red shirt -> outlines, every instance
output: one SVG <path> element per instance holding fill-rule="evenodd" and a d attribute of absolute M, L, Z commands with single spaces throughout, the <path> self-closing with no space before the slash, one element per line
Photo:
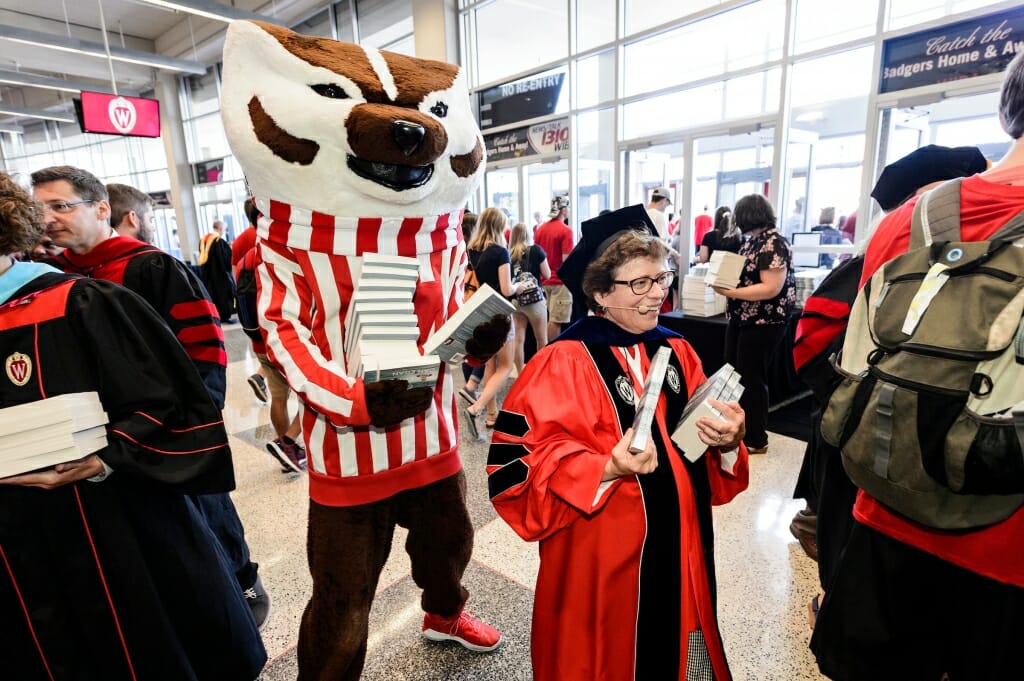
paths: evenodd
<path fill-rule="evenodd" d="M 538 227 L 534 237 L 534 242 L 546 252 L 551 271 L 551 276 L 541 281 L 542 285 L 563 285 L 562 281 L 556 273 L 574 247 L 572 230 L 565 224 L 556 218 L 542 224 Z"/>
<path fill-rule="evenodd" d="M 231 264 L 235 278 L 237 279 L 240 267 L 240 263 L 247 253 L 255 247 L 257 239 L 257 233 L 255 227 L 251 225 L 240 234 L 239 234 L 232 244 Z"/>
<path fill-rule="evenodd" d="M 855 503 L 854 516 L 858 521 L 888 536 L 983 576 L 1024 588 L 1024 561 L 1020 557 L 1020 546 L 1024 536 L 1024 509 L 1020 509 L 1004 521 L 981 529 L 963 532 L 937 530 L 911 521 L 891 511 L 861 490 Z M 969 241 L 985 239 L 1024 209 L 1024 186 L 1011 186 L 993 183 L 977 175 L 963 181 L 961 189 L 961 239 Z M 861 286 L 888 260 L 905 252 L 909 246 L 909 228 L 915 199 L 885 217 L 871 238 L 866 252 Z"/>
<path fill-rule="evenodd" d="M 703 214 L 696 217 L 694 223 L 695 230 L 694 239 L 694 243 L 698 245 L 701 244 L 704 235 L 712 229 L 713 225 L 713 220 L 709 215 Z"/>

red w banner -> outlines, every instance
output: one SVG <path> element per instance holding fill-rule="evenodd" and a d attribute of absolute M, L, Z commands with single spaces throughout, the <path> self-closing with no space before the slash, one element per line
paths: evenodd
<path fill-rule="evenodd" d="M 82 91 L 82 127 L 85 132 L 131 136 L 160 137 L 159 100 L 129 97 Z"/>

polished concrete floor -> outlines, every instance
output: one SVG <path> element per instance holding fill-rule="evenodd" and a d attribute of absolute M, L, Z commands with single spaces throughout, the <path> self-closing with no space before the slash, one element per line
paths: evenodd
<path fill-rule="evenodd" d="M 789 681 L 822 679 L 807 646 L 809 635 L 806 604 L 816 592 L 816 568 L 788 531 L 789 522 L 803 503 L 790 497 L 805 447 L 801 441 L 773 435 L 768 454 L 751 458 L 751 487 L 730 504 L 715 509 L 720 624 L 735 681 Z M 503 632 L 506 642 L 492 654 L 474 654 L 453 643 L 430 643 L 420 637 L 419 591 L 411 581 L 401 528 L 396 534 L 393 550 L 380 581 L 371 617 L 368 653 L 363 679 L 367 681 L 489 680 L 528 681 L 531 677 L 529 657 L 530 616 L 538 561 L 536 545 L 523 542 L 497 516 L 486 497 L 485 444 L 464 444 L 461 452 L 469 484 L 469 507 L 476 530 L 474 556 L 463 581 L 471 593 L 468 608 Z M 244 524 L 253 559 L 259 563 L 262 580 L 272 598 L 272 612 L 263 633 L 270 660 L 259 681 L 288 681 L 296 677 L 295 648 L 300 618 L 311 589 L 305 557 L 307 497 L 305 476 L 285 475 L 263 446 L 273 436 L 267 407 L 256 399 L 245 381 L 258 365 L 239 326 L 226 326 L 229 358 L 226 421 L 232 442 L 238 487 L 233 495 Z"/>

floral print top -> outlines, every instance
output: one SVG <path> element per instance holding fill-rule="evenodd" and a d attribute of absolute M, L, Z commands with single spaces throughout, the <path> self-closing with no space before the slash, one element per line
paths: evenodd
<path fill-rule="evenodd" d="M 761 283 L 760 270 L 786 268 L 785 282 L 779 294 L 771 299 L 755 301 L 738 300 L 730 298 L 727 304 L 727 318 L 741 325 L 764 324 L 784 324 L 796 301 L 794 272 L 792 265 L 792 254 L 790 246 L 785 237 L 773 228 L 744 241 L 738 253 L 746 258 L 746 263 L 740 278 L 740 288 Z"/>

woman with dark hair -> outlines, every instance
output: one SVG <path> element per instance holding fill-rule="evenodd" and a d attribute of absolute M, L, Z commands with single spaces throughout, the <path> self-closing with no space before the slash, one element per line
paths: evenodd
<path fill-rule="evenodd" d="M 795 283 L 790 246 L 783 235 L 776 231 L 776 217 L 770 202 L 761 194 L 751 194 L 740 199 L 734 207 L 733 220 L 745 239 L 738 252 L 747 259 L 738 287 L 734 289 L 714 288 L 717 292 L 728 298 L 724 360 L 733 365 L 741 375 L 745 389 L 740 402 L 747 415 L 746 445 L 751 453 L 758 454 L 767 452 L 768 387 L 766 377 L 769 360 L 783 334 L 788 315 L 795 303 Z"/>
<path fill-rule="evenodd" d="M 634 206 L 582 223 L 583 237 L 559 270 L 559 276 L 595 314 L 579 320 L 532 358 L 509 392 L 497 422 L 487 464 L 489 491 L 497 513 L 526 541 L 539 541 L 540 565 L 534 602 L 531 650 L 534 681 L 580 681 L 638 679 L 731 679 L 715 612 L 712 506 L 727 502 L 747 487 L 747 454 L 742 446 L 744 414 L 737 403 L 711 402 L 723 415 L 721 420 L 703 416 L 696 424 L 702 450 L 682 452 L 669 437 L 690 397 L 704 379 L 699 358 L 682 337 L 658 325 L 658 312 L 674 280 L 665 243 L 658 237 L 642 206 Z M 661 348 L 669 349 L 669 364 L 645 444 L 631 448 L 637 395 L 642 393 L 652 358 Z"/>
<path fill-rule="evenodd" d="M 741 235 L 732 218 L 732 211 L 726 206 L 721 206 L 716 210 L 713 229 L 705 234 L 701 242 L 698 260 L 699 264 L 709 262 L 711 256 L 715 250 L 723 250 L 735 253 L 739 251 L 741 240 Z"/>

